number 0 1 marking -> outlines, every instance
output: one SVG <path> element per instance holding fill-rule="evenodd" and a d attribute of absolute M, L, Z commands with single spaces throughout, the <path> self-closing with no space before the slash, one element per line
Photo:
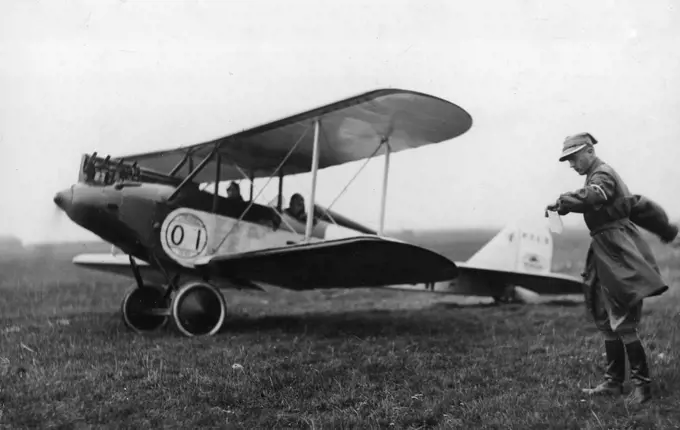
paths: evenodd
<path fill-rule="evenodd" d="M 187 248 L 188 242 L 189 241 L 185 241 L 186 234 L 185 233 L 185 226 L 178 224 L 173 227 L 170 236 L 170 240 L 173 245 L 180 247 Z M 197 229 L 193 226 L 188 226 L 189 230 L 193 233 L 195 233 L 196 238 L 195 240 L 194 249 L 198 251 L 203 244 L 201 240 L 203 237 L 203 232 L 201 229 Z"/>
<path fill-rule="evenodd" d="M 178 216 L 170 222 L 166 231 L 166 243 L 172 252 L 183 258 L 190 258 L 196 256 L 202 252 L 207 243 L 207 232 L 204 225 L 199 218 L 191 214 L 183 214 Z"/>

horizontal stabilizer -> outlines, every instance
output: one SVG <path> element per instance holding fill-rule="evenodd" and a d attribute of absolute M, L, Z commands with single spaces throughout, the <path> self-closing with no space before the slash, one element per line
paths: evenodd
<path fill-rule="evenodd" d="M 466 263 L 456 262 L 459 272 L 459 276 L 466 279 L 470 283 L 477 283 L 480 285 L 511 285 L 520 286 L 542 295 L 558 295 L 579 294 L 583 294 L 583 283 L 581 279 L 576 277 L 552 272 L 546 273 L 537 273 L 523 272 L 508 270 L 498 270 L 481 267 L 477 267 Z"/>
<path fill-rule="evenodd" d="M 72 261 L 75 265 L 84 266 L 121 266 L 130 267 L 130 263 L 129 256 L 125 254 L 105 254 L 81 254 L 74 257 Z M 148 266 L 148 263 L 142 260 L 132 257 L 138 266 Z"/>
<path fill-rule="evenodd" d="M 211 277 L 240 278 L 296 290 L 327 288 L 374 287 L 395 284 L 433 282 L 454 279 L 457 275 L 456 264 L 441 255 L 424 248 L 392 239 L 375 236 L 360 236 L 349 238 L 301 244 L 237 254 L 214 256 L 195 264 L 196 269 Z"/>

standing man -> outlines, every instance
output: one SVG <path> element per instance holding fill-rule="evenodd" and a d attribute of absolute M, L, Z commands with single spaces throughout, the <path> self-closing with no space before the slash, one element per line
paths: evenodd
<path fill-rule="evenodd" d="M 671 242 L 677 235 L 677 227 L 670 224 L 662 208 L 642 197 L 631 194 L 627 187 L 615 170 L 597 157 L 594 150 L 597 140 L 588 132 L 566 137 L 560 161 L 567 161 L 578 174 L 586 177 L 584 188 L 563 194 L 546 210 L 557 211 L 561 216 L 570 213 L 582 213 L 592 238 L 583 275 L 586 305 L 604 339 L 607 365 L 603 383 L 595 387 L 582 390 L 589 394 L 621 394 L 625 377 L 625 355 L 629 358 L 631 376 L 634 386 L 632 397 L 633 403 L 644 403 L 651 398 L 650 384 L 651 380 L 646 353 L 638 334 L 643 299 L 661 294 L 669 288 L 662 279 L 655 259 L 649 246 L 641 235 L 634 221 L 643 220 L 642 226 L 659 235 L 665 243 Z"/>

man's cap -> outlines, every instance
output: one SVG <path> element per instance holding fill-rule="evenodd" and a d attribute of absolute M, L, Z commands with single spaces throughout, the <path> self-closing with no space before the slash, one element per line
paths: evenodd
<path fill-rule="evenodd" d="M 565 161 L 567 157 L 579 151 L 588 146 L 596 145 L 597 141 L 591 134 L 587 133 L 579 133 L 566 138 L 563 144 L 563 148 L 562 153 L 559 159 L 560 162 Z"/>

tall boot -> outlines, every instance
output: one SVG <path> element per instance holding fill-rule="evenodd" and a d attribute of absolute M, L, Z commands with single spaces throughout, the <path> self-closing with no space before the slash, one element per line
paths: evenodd
<path fill-rule="evenodd" d="M 639 339 L 625 345 L 630 365 L 631 379 L 634 387 L 630 397 L 631 402 L 637 404 L 641 404 L 646 402 L 651 399 L 651 381 L 649 369 L 645 350 Z"/>
<path fill-rule="evenodd" d="M 604 377 L 605 381 L 594 388 L 581 389 L 584 393 L 592 395 L 621 395 L 623 392 L 623 384 L 625 377 L 625 357 L 626 351 L 623 342 L 619 339 L 614 340 L 605 340 L 605 349 L 607 361 L 607 366 Z"/>

